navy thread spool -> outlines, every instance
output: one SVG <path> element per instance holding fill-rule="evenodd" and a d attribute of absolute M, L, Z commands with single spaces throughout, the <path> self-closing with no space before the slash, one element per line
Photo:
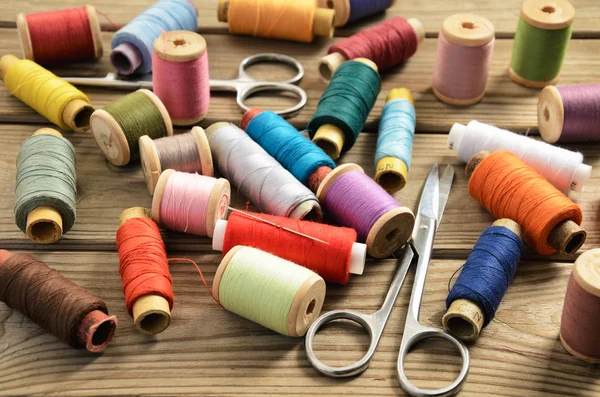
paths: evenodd
<path fill-rule="evenodd" d="M 367 18 L 394 6 L 397 0 L 319 0 L 319 7 L 334 9 L 335 11 L 335 19 L 334 23 L 336 27 L 340 27 L 352 22 Z"/>
<path fill-rule="evenodd" d="M 499 219 L 479 237 L 446 301 L 447 311 L 442 320 L 444 328 L 461 339 L 474 342 L 479 336 L 481 331 L 493 318 L 505 294 L 517 268 L 524 245 L 522 241 L 521 227 L 514 221 L 507 219 Z"/>

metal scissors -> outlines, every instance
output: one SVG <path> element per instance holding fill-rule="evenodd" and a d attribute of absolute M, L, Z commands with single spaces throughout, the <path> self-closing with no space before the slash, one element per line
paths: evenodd
<path fill-rule="evenodd" d="M 237 92 L 237 102 L 240 108 L 246 111 L 250 109 L 245 103 L 247 99 L 256 93 L 266 91 L 291 93 L 300 99 L 297 104 L 287 109 L 275 112 L 283 116 L 290 116 L 305 106 L 307 102 L 307 93 L 298 85 L 304 76 L 304 67 L 295 59 L 285 55 L 273 53 L 263 53 L 254 55 L 246 58 L 239 64 L 238 77 L 232 80 L 220 80 L 210 79 L 210 85 L 211 91 L 220 91 Z M 75 85 L 102 87 L 126 90 L 135 90 L 143 88 L 152 89 L 152 74 L 145 75 L 138 79 L 134 77 L 130 78 L 114 73 L 109 73 L 104 77 L 67 77 L 63 79 Z M 296 70 L 297 74 L 290 79 L 282 82 L 269 82 L 256 80 L 245 72 L 249 66 L 264 63 L 278 63 L 290 66 Z"/>
<path fill-rule="evenodd" d="M 313 367 L 325 375 L 333 377 L 347 377 L 359 374 L 366 370 L 373 357 L 407 273 L 415 256 L 417 264 L 413 287 L 397 363 L 397 373 L 400 385 L 404 391 L 413 396 L 424 397 L 432 396 L 441 397 L 454 395 L 459 391 L 468 374 L 469 366 L 469 355 L 467 347 L 460 341 L 445 331 L 421 325 L 418 320 L 425 283 L 436 231 L 441 220 L 451 187 L 455 170 L 448 164 L 440 180 L 438 164 L 435 164 L 430 172 L 423 190 L 411 241 L 403 247 L 403 254 L 382 307 L 375 313 L 365 314 L 355 311 L 337 310 L 329 312 L 321 316 L 312 324 L 307 333 L 305 347 L 307 356 Z M 431 338 L 442 338 L 452 343 L 462 357 L 462 367 L 458 376 L 453 383 L 444 388 L 436 390 L 422 389 L 413 385 L 405 375 L 405 358 L 417 342 Z M 338 319 L 346 319 L 358 324 L 369 334 L 370 342 L 368 350 L 362 358 L 353 364 L 342 367 L 332 367 L 321 362 L 316 356 L 313 349 L 314 336 L 322 326 Z"/>

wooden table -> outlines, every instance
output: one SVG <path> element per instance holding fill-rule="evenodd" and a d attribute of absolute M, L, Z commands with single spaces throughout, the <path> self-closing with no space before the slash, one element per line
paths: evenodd
<path fill-rule="evenodd" d="M 18 313 L 0 303 L 0 395 L 217 395 L 221 396 L 308 395 L 331 396 L 366 395 L 402 395 L 394 372 L 411 288 L 403 288 L 370 369 L 357 378 L 341 380 L 327 378 L 314 371 L 304 356 L 303 340 L 281 336 L 219 308 L 212 300 L 190 264 L 175 264 L 171 268 L 176 299 L 171 328 L 154 338 L 139 334 L 126 312 L 119 275 L 115 239 L 120 211 L 133 206 L 150 206 L 151 199 L 146 190 L 139 165 L 117 168 L 108 165 L 89 133 L 65 134 L 77 149 L 78 173 L 78 209 L 76 226 L 54 246 L 36 246 L 16 228 L 13 215 L 16 155 L 22 142 L 46 121 L 13 97 L 0 84 L 0 183 L 4 193 L 0 199 L 0 248 L 31 253 L 104 300 L 120 322 L 113 344 L 100 356 L 71 349 Z M 409 183 L 395 198 L 414 210 L 423 181 L 433 163 L 453 164 L 458 172 L 437 237 L 421 312 L 423 324 L 440 327 L 451 275 L 462 265 L 478 236 L 494 219 L 467 194 L 467 179 L 453 152 L 446 148 L 446 135 L 452 123 L 475 119 L 521 132 L 537 133 L 536 108 L 538 91 L 512 84 L 507 71 L 521 0 L 463 2 L 459 0 L 400 1 L 388 14 L 337 32 L 341 37 L 393 15 L 418 18 L 424 23 L 428 37 L 415 56 L 402 67 L 383 76 L 383 92 L 356 145 L 340 162 L 358 162 L 372 177 L 377 124 L 385 96 L 391 88 L 405 86 L 415 93 L 418 124 Z M 471 371 L 461 395 L 544 396 L 597 396 L 600 391 L 600 368 L 576 360 L 561 347 L 558 337 L 565 287 L 575 258 L 543 258 L 528 250 L 498 313 L 477 342 L 470 346 Z M 437 101 L 430 90 L 437 33 L 445 16 L 461 11 L 474 11 L 490 19 L 496 25 L 497 40 L 486 97 L 480 104 L 459 110 Z M 232 78 L 242 57 L 259 52 L 280 52 L 296 57 L 308 70 L 301 86 L 308 91 L 309 103 L 291 122 L 301 130 L 306 126 L 326 85 L 318 78 L 317 61 L 335 40 L 318 40 L 312 45 L 231 36 L 216 18 L 216 0 L 197 0 L 200 30 L 208 42 L 211 78 Z M 577 13 L 574 32 L 562 74 L 561 84 L 600 82 L 600 6 L 596 0 L 573 0 Z M 373 312 L 380 306 L 397 262 L 369 260 L 365 275 L 355 278 L 345 287 L 329 285 L 324 311 L 343 307 Z M 416 350 L 409 358 L 408 373 L 418 386 L 439 387 L 454 379 L 460 360 L 446 345 L 433 343 Z M 571 195 L 584 210 L 588 239 L 582 251 L 599 245 L 600 145 L 572 145 L 570 149 L 581 150 L 594 170 L 584 193 Z M 20 53 L 14 19 L 16 12 L 37 12 L 84 4 L 73 0 L 30 1 L 4 0 L 0 6 L 0 55 Z M 326 329 L 317 339 L 324 361 L 338 365 L 361 357 L 367 338 L 352 326 Z M 221 257 L 212 251 L 209 239 L 163 232 L 170 255 L 190 257 L 199 264 L 210 284 Z M 126 23 L 153 0 L 96 0 L 94 4 L 117 24 Z M 217 121 L 239 122 L 241 114 L 230 94 L 214 94 L 204 128 Z M 105 56 L 99 63 L 70 65 L 52 69 L 60 75 L 101 75 L 111 69 L 108 61 L 111 33 L 103 33 Z M 91 88 L 86 91 L 97 108 L 118 98 L 123 93 Z M 286 76 L 290 71 L 255 68 L 258 75 Z M 257 103 L 282 106 L 268 97 Z M 246 200 L 234 195 L 234 205 L 241 207 Z"/>

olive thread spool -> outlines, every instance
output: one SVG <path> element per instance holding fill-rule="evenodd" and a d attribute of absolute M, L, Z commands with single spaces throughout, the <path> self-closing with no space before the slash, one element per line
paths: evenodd
<path fill-rule="evenodd" d="M 98 109 L 91 115 L 90 124 L 95 140 L 109 162 L 117 166 L 123 166 L 128 164 L 139 156 L 138 138 L 137 134 L 148 134 L 148 130 L 155 132 L 149 136 L 156 138 L 173 135 L 173 126 L 167 110 L 158 97 L 152 91 L 141 89 L 133 93 L 121 98 L 110 104 L 104 109 Z M 118 109 L 119 117 L 113 112 Z M 133 103 L 134 97 L 137 102 Z M 131 108 L 125 110 L 126 106 Z M 156 126 L 155 121 L 160 124 Z"/>
<path fill-rule="evenodd" d="M 438 41 L 433 82 L 433 91 L 437 98 L 446 103 L 457 106 L 467 106 L 479 102 L 485 94 L 494 42 L 494 26 L 489 20 L 474 14 L 456 14 L 446 18 L 443 23 Z"/>
<path fill-rule="evenodd" d="M 201 127 L 193 127 L 189 133 L 182 134 L 169 137 L 165 137 L 153 140 L 147 135 L 142 136 L 139 140 L 140 156 L 145 181 L 150 195 L 153 195 L 155 187 L 162 172 L 166 169 L 173 169 L 177 171 L 196 173 L 207 176 L 214 176 L 214 170 L 212 156 L 206 135 L 204 131 Z M 185 147 L 183 144 L 176 146 L 181 150 L 178 153 L 179 157 L 175 159 L 168 156 L 176 156 L 172 153 L 165 153 L 166 147 L 173 148 L 176 144 L 174 140 L 180 141 L 184 139 L 192 141 L 196 144 Z M 195 158 L 193 162 L 178 163 L 184 159 Z M 186 149 L 194 153 L 181 153 Z"/>
<path fill-rule="evenodd" d="M 154 294 L 149 294 L 139 297 L 133 304 L 133 316 L 135 327 L 142 333 L 154 335 L 162 332 L 168 328 L 171 322 L 171 312 L 169 302 L 162 296 Z M 136 218 L 144 218 L 151 219 L 151 215 L 145 208 L 139 207 L 132 207 L 122 212 L 119 218 L 120 225 L 125 224 L 128 220 Z"/>
<path fill-rule="evenodd" d="M 85 95 L 74 87 L 68 84 L 39 65 L 36 65 L 36 72 L 47 74 L 49 78 L 56 79 L 71 87 L 73 92 L 79 93 L 65 104 L 60 115 L 60 120 L 50 120 L 61 128 L 77 132 L 82 132 L 88 129 L 90 125 L 90 117 L 95 110 Z M 7 75 L 11 73 L 13 68 L 16 70 L 21 67 L 22 62 L 32 62 L 28 60 L 21 60 L 13 55 L 5 55 L 0 60 L 0 79 L 7 84 Z M 24 87 L 23 82 L 20 81 L 14 91 L 17 91 L 19 87 Z M 19 96 L 17 97 L 32 108 L 34 107 L 25 100 Z M 11 92 L 11 95 L 17 95 L 17 92 Z M 49 116 L 40 112 L 45 117 Z M 11 90 L 7 85 L 7 89 Z"/>
<path fill-rule="evenodd" d="M 37 62 L 33 43 L 29 25 L 28 16 L 23 13 L 18 13 L 16 19 L 17 29 L 20 43 L 24 58 Z M 103 53 L 102 44 L 101 29 L 96 10 L 94 6 L 88 4 L 84 6 L 85 12 L 87 16 L 89 24 L 91 39 L 92 37 L 93 47 L 94 59 L 100 59 Z M 61 12 L 56 10 L 55 12 L 51 12 L 35 14 L 30 14 L 40 16 L 44 14 L 53 14 Z M 63 23 L 69 23 L 69 19 L 65 19 Z M 65 51 L 69 48 L 62 48 Z M 42 43 L 37 43 L 37 45 L 42 45 Z"/>
<path fill-rule="evenodd" d="M 312 28 L 309 34 L 305 35 L 301 38 L 290 34 L 280 33 L 272 36 L 274 28 L 270 31 L 270 35 L 258 35 L 264 37 L 307 42 L 312 42 L 315 36 L 320 37 L 332 38 L 335 30 L 334 25 L 335 11 L 317 7 L 315 2 L 315 7 L 313 15 Z M 217 12 L 219 22 L 228 22 L 230 32 L 238 34 L 249 34 L 257 36 L 256 32 L 248 31 L 244 30 L 232 25 L 231 21 L 233 18 L 231 14 L 231 9 L 247 0 L 219 0 Z M 254 1 L 258 8 L 265 7 L 269 9 L 271 0 L 256 0 Z M 255 31 L 258 27 L 254 26 Z M 293 1 L 285 0 L 291 3 Z M 256 20 L 256 15 L 253 16 Z"/>
<path fill-rule="evenodd" d="M 231 190 L 229 182 L 225 179 L 219 178 L 215 183 L 211 190 L 206 206 L 206 226 L 207 236 L 212 238 L 217 221 L 226 218 L 229 202 L 231 195 Z M 159 178 L 155 189 L 152 204 L 152 219 L 159 225 L 168 229 L 170 228 L 165 219 L 161 219 L 161 207 L 166 186 L 170 178 L 176 174 L 175 170 L 170 169 L 164 171 Z M 196 200 L 202 199 L 199 197 L 192 198 Z M 193 215 L 199 216 L 197 213 Z"/>
<path fill-rule="evenodd" d="M 542 88 L 548 85 L 554 85 L 558 81 L 570 37 L 575 14 L 575 8 L 566 0 L 526 0 L 521 7 L 519 23 L 515 35 L 512 58 L 508 71 L 512 80 L 521 85 L 531 88 Z"/>
<path fill-rule="evenodd" d="M 298 265 L 254 248 L 241 246 L 236 246 L 227 253 L 221 262 L 217 270 L 213 281 L 212 292 L 224 308 L 269 328 L 284 335 L 295 337 L 303 336 L 319 315 L 325 298 L 326 285 L 323 279 L 315 273 Z M 259 306 L 255 310 L 275 310 L 270 302 L 277 300 L 283 301 L 282 297 L 268 297 L 277 293 L 283 294 L 278 284 L 290 283 L 290 275 L 294 275 L 294 297 L 285 296 L 285 301 L 291 301 L 286 313 L 249 313 L 251 309 L 246 306 L 253 304 L 248 301 L 254 301 Z M 224 290 L 229 289 L 227 283 L 235 279 L 236 275 L 245 279 L 244 283 L 234 292 L 230 290 L 229 294 L 237 294 L 256 295 L 253 299 L 248 298 L 244 307 L 232 306 L 224 298 Z M 276 315 L 285 315 L 286 327 L 273 327 L 272 321 L 260 321 L 264 319 Z M 249 271 L 253 271 L 256 277 L 244 277 Z M 265 271 L 269 271 L 267 283 L 267 275 Z M 239 272 L 234 274 L 230 276 L 231 272 Z"/>
<path fill-rule="evenodd" d="M 580 255 L 576 261 L 569 279 L 566 292 L 560 327 L 560 339 L 562 344 L 567 351 L 578 359 L 591 363 L 600 363 L 600 335 L 598 331 L 600 315 L 600 249 L 592 249 Z"/>
<path fill-rule="evenodd" d="M 474 341 L 479 337 L 486 319 L 483 309 L 474 302 L 468 299 L 455 299 L 452 303 L 442 318 L 442 322 L 445 329 L 465 341 Z M 517 223 L 509 219 L 500 219 L 493 222 L 492 226 L 500 226 L 512 231 L 522 240 L 522 229 Z"/>
<path fill-rule="evenodd" d="M 350 21 L 351 15 L 351 5 L 350 0 L 318 0 L 319 7 L 333 9 L 335 12 L 335 20 L 334 22 L 336 27 L 340 27 L 346 25 Z M 391 0 L 388 8 L 394 7 L 396 0 Z M 374 10 L 374 13 L 376 13 L 380 10 Z"/>
<path fill-rule="evenodd" d="M 101 310 L 91 310 L 82 318 L 77 329 L 76 335 L 77 347 L 83 347 L 90 352 L 95 353 L 103 351 L 110 343 L 116 331 L 117 325 L 117 320 L 116 316 L 108 314 Z M 0 250 L 0 269 L 13 255 L 10 251 Z M 62 280 L 70 281 L 63 277 Z M 13 254 L 22 256 L 24 254 Z"/>
<path fill-rule="evenodd" d="M 587 235 L 586 231 L 575 222 L 572 220 L 568 219 L 560 222 L 551 230 L 548 236 L 547 241 L 548 244 L 562 255 L 566 255 L 573 254 L 578 251 L 585 242 Z M 472 157 L 466 166 L 466 173 L 468 178 L 470 178 L 478 165 L 490 155 L 490 152 L 486 151 L 482 151 Z"/>

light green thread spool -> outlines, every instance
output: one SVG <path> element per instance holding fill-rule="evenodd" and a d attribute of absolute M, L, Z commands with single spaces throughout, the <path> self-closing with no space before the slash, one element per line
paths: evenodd
<path fill-rule="evenodd" d="M 521 9 L 521 15 L 515 36 L 513 51 L 509 73 L 512 79 L 519 84 L 534 88 L 540 88 L 557 82 L 566 55 L 568 44 L 570 39 L 575 11 L 572 5 L 567 0 L 526 0 Z"/>
<path fill-rule="evenodd" d="M 321 311 L 325 295 L 325 281 L 314 272 L 293 263 L 254 248 L 238 246 L 230 250 L 223 259 L 218 269 L 213 282 L 213 292 L 223 307 L 232 312 L 284 335 L 295 336 L 303 336 Z"/>

